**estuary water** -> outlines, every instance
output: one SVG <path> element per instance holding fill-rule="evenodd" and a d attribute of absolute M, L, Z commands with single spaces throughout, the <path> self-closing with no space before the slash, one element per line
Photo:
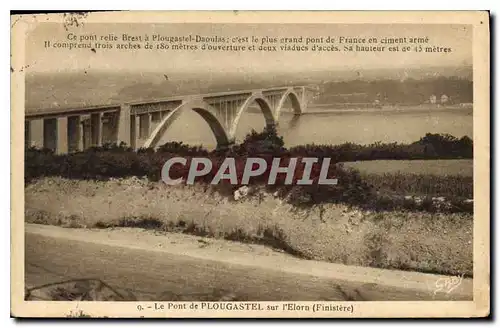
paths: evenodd
<path fill-rule="evenodd" d="M 473 108 L 408 108 L 388 110 L 372 109 L 333 111 L 323 107 L 322 109 L 310 109 L 313 113 L 297 116 L 287 113 L 281 113 L 277 131 L 284 137 L 286 147 L 312 143 L 319 144 L 340 144 L 346 142 L 351 142 L 359 144 L 369 144 L 377 141 L 388 142 L 410 143 L 418 140 L 427 133 L 447 133 L 459 138 L 466 135 L 472 138 L 473 134 Z M 201 145 L 210 149 L 216 147 L 216 141 L 207 123 L 196 112 L 185 112 L 171 125 L 163 137 L 161 143 L 169 141 L 181 141 L 188 144 Z M 250 130 L 262 131 L 265 125 L 262 113 L 251 112 L 243 114 L 237 129 L 236 142 L 241 141 Z"/>

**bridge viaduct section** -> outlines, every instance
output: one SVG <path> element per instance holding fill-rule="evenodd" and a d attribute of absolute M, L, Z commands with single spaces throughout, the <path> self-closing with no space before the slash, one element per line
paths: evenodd
<path fill-rule="evenodd" d="M 154 101 L 129 103 L 120 105 L 100 106 L 72 109 L 45 110 L 25 113 L 25 136 L 26 146 L 52 149 L 58 153 L 64 153 L 78 151 L 108 143 L 124 143 L 136 149 L 143 147 L 156 147 L 169 126 L 186 110 L 192 110 L 198 113 L 208 124 L 214 134 L 219 147 L 224 147 L 234 142 L 237 127 L 243 113 L 251 107 L 259 108 L 264 116 L 267 127 L 276 125 L 285 103 L 289 98 L 294 114 L 299 115 L 306 110 L 310 93 L 315 90 L 308 87 L 300 86 L 226 92 L 208 94 L 173 97 Z"/>

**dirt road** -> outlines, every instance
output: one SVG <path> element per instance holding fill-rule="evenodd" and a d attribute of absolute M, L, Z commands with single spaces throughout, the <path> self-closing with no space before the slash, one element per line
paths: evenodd
<path fill-rule="evenodd" d="M 151 232 L 134 229 L 100 230 L 74 229 L 27 224 L 25 238 L 25 281 L 28 288 L 65 280 L 87 278 L 100 279 L 124 295 L 134 295 L 137 300 L 156 301 L 181 300 L 185 301 L 218 300 L 283 301 L 344 300 L 366 301 L 393 300 L 472 300 L 472 279 L 463 279 L 460 285 L 449 292 L 443 291 L 435 293 L 436 286 L 449 277 L 418 273 L 345 266 L 329 263 L 301 260 L 265 247 L 175 234 L 156 235 Z"/>

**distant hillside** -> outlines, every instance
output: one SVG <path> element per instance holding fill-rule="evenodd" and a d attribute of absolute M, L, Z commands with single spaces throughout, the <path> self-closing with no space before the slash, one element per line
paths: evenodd
<path fill-rule="evenodd" d="M 415 80 L 443 77 L 456 77 L 458 78 L 472 80 L 472 66 L 468 65 L 461 66 L 439 67 L 408 68 L 372 69 L 371 70 L 355 69 L 343 71 L 329 72 L 324 72 L 322 77 L 324 82 L 336 82 L 359 79 L 368 81 L 377 80 L 396 80 L 417 79 Z"/>
<path fill-rule="evenodd" d="M 325 104 L 340 103 L 372 103 L 377 100 L 382 104 L 420 104 L 428 102 L 432 94 L 438 99 L 443 95 L 447 95 L 449 103 L 473 103 L 473 82 L 467 79 L 454 77 L 432 77 L 434 78 L 398 80 L 374 80 L 370 81 L 356 80 L 337 82 L 330 82 L 322 85 L 321 93 L 316 102 Z"/>
<path fill-rule="evenodd" d="M 414 89 L 419 83 L 408 82 L 400 84 L 399 80 L 430 80 L 445 76 L 452 76 L 459 80 L 472 80 L 472 69 L 468 66 L 462 67 L 451 67 L 412 69 L 386 69 L 359 71 L 352 70 L 291 73 L 262 73 L 244 74 L 239 72 L 222 74 L 209 72 L 197 74 L 158 72 L 87 72 L 43 74 L 31 74 L 26 76 L 26 111 L 49 108 L 113 104 L 139 100 L 148 100 L 178 95 L 214 92 L 288 85 L 318 84 L 324 88 L 324 97 L 317 102 L 335 101 L 327 97 L 341 93 L 368 93 L 371 100 L 374 94 L 384 91 L 406 95 L 420 92 L 424 96 L 428 91 L 423 92 L 420 88 Z M 380 87 L 372 88 L 371 81 L 384 80 L 377 83 Z M 390 99 L 399 99 L 395 95 Z M 168 80 L 163 76 L 168 73 Z"/>

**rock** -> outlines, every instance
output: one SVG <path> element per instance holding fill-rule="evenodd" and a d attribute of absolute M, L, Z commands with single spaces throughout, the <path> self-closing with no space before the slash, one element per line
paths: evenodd
<path fill-rule="evenodd" d="M 245 197 L 248 195 L 250 188 L 247 186 L 242 186 L 234 192 L 234 198 L 236 201 Z"/>
<path fill-rule="evenodd" d="M 353 218 L 358 218 L 363 215 L 357 210 L 353 210 L 352 212 L 351 210 L 350 217 Z"/>

